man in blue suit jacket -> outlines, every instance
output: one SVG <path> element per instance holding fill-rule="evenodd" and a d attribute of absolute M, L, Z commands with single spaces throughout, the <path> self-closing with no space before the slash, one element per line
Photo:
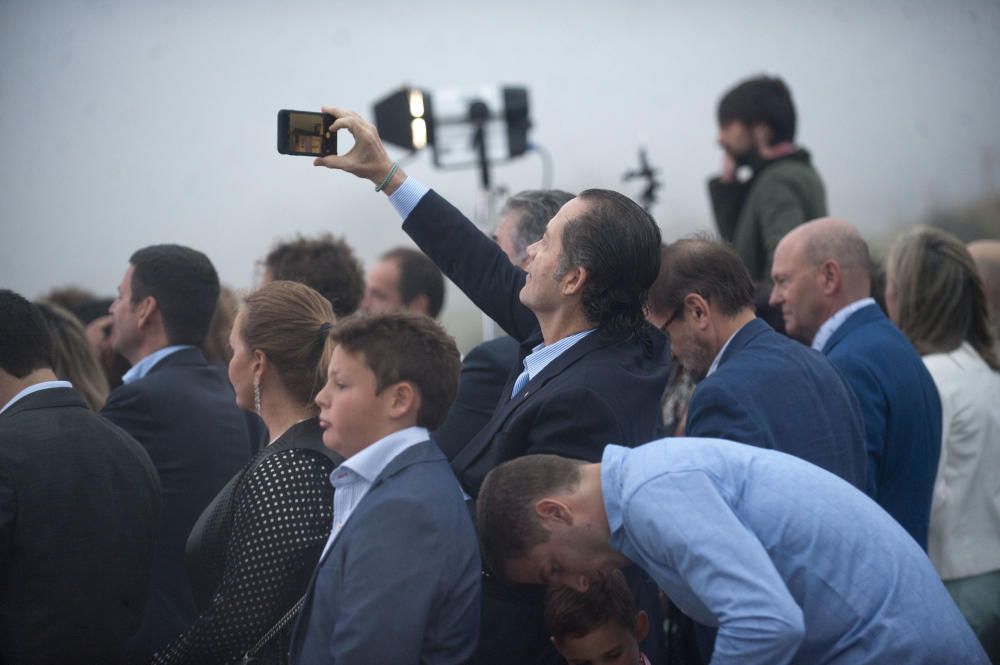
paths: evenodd
<path fill-rule="evenodd" d="M 333 529 L 312 580 L 292 641 L 290 663 L 303 665 L 368 663 L 457 665 L 471 661 L 478 639 L 480 595 L 480 559 L 474 527 L 462 492 L 443 454 L 429 438 L 428 428 L 440 425 L 456 393 L 460 358 L 453 340 L 430 318 L 412 313 L 394 313 L 344 321 L 331 334 L 333 345 L 327 383 L 317 397 L 324 444 L 346 459 L 330 477 L 335 490 Z"/>
<path fill-rule="evenodd" d="M 668 245 L 664 255 L 665 287 L 658 292 L 665 302 L 656 304 L 656 310 L 673 312 L 663 327 L 670 337 L 672 352 L 698 383 L 689 405 L 685 432 L 686 436 L 722 438 L 789 453 L 820 466 L 864 490 L 865 484 L 865 455 L 862 416 L 855 396 L 834 367 L 820 354 L 777 333 L 753 314 L 753 284 L 744 265 L 732 249 L 720 242 L 693 237 Z"/>
<path fill-rule="evenodd" d="M 820 218 L 797 228 L 782 239 L 774 255 L 772 305 L 781 307 L 788 333 L 827 355 L 854 390 L 863 412 L 868 459 L 867 492 L 926 549 L 932 491 L 940 452 L 942 419 L 940 399 L 932 378 L 910 341 L 888 320 L 870 296 L 870 256 L 865 242 L 855 228 L 840 219 Z"/>
<path fill-rule="evenodd" d="M 231 384 L 219 368 L 208 364 L 198 346 L 204 341 L 219 294 L 218 277 L 209 259 L 199 251 L 177 245 L 155 245 L 135 251 L 110 309 L 113 322 L 112 339 L 116 349 L 134 365 L 123 378 L 124 383 L 110 394 L 101 415 L 131 434 L 147 451 L 158 473 L 162 487 L 162 511 L 155 546 L 149 597 L 139 632 L 126 646 L 125 662 L 149 662 L 153 654 L 190 627 L 197 614 L 184 561 L 185 546 L 189 532 L 205 507 L 251 456 L 251 440 L 244 412 L 236 406 Z"/>

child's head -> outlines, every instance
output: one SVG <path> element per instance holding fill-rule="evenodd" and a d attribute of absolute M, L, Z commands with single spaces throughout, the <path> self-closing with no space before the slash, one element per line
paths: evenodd
<path fill-rule="evenodd" d="M 621 572 L 616 570 L 600 582 L 592 584 L 584 594 L 568 587 L 549 587 L 545 601 L 545 620 L 554 645 L 569 665 L 636 665 L 641 662 L 639 642 L 645 638 L 648 631 L 648 618 L 645 612 L 638 612 L 632 595 Z"/>
<path fill-rule="evenodd" d="M 317 396 L 324 444 L 347 458 L 389 434 L 414 425 L 434 429 L 442 423 L 457 393 L 460 358 L 455 342 L 435 321 L 423 315 L 401 312 L 342 319 L 329 334 L 333 345 L 326 384 Z"/>

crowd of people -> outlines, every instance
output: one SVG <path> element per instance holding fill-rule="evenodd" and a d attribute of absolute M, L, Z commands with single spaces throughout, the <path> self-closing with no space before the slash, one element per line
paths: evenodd
<path fill-rule="evenodd" d="M 508 665 L 802 663 L 1000 664 L 1000 241 L 969 245 L 934 228 L 912 228 L 894 241 L 881 274 L 859 229 L 828 212 L 822 178 L 795 137 L 797 116 L 786 84 L 762 76 L 737 84 L 718 103 L 723 169 L 708 185 L 718 233 L 664 241 L 656 221 L 632 199 L 608 189 L 525 191 L 508 198 L 491 237 L 389 158 L 374 126 L 349 109 L 323 108 L 355 141 L 348 153 L 317 158 L 314 164 L 368 180 L 384 193 L 416 247 L 390 248 L 365 272 L 345 239 L 328 234 L 280 241 L 261 262 L 261 284 L 238 303 L 204 253 L 180 245 L 152 245 L 132 253 L 112 301 L 67 288 L 36 302 L 0 289 L 0 664 L 465 663 Z M 448 278 L 508 334 L 461 354 L 438 321 Z"/>

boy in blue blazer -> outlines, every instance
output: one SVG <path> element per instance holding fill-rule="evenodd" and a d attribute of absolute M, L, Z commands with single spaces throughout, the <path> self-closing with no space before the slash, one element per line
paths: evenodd
<path fill-rule="evenodd" d="M 333 529 L 315 573 L 291 643 L 291 663 L 464 663 L 470 661 L 478 640 L 480 609 L 480 557 L 474 528 L 464 495 L 443 454 L 427 435 L 442 422 L 456 394 L 460 360 L 454 341 L 430 318 L 408 312 L 347 319 L 334 328 L 327 383 L 317 397 L 325 446 L 340 453 L 346 460 L 330 477 L 335 488 Z"/>

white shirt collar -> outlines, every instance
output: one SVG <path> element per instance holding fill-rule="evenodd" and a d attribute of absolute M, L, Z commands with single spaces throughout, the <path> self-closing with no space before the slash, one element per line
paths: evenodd
<path fill-rule="evenodd" d="M 33 393 L 48 389 L 63 388 L 73 388 L 70 382 L 62 380 L 55 380 L 53 381 L 45 381 L 34 384 L 25 388 L 19 392 L 0 409 L 0 415 L 20 400 Z"/>
<path fill-rule="evenodd" d="M 127 384 L 146 376 L 151 369 L 162 360 L 172 354 L 184 349 L 195 348 L 191 345 L 171 345 L 160 349 L 148 355 L 139 361 L 128 370 L 122 377 L 123 383 Z"/>
<path fill-rule="evenodd" d="M 746 324 L 743 325 L 729 337 L 714 359 L 706 375 L 706 378 L 715 372 L 725 352 L 732 340 Z"/>
<path fill-rule="evenodd" d="M 348 470 L 363 478 L 369 483 L 373 482 L 398 455 L 414 445 L 430 439 L 428 429 L 421 427 L 410 427 L 395 432 L 379 440 L 365 448 L 343 462 L 331 476 L 331 481 L 336 488 L 338 471 L 343 469 Z"/>
<path fill-rule="evenodd" d="M 841 325 L 855 312 L 867 306 L 876 304 L 875 299 L 868 297 L 850 303 L 839 310 L 823 323 L 813 340 L 811 347 L 818 351 L 822 351 L 825 345 Z"/>

